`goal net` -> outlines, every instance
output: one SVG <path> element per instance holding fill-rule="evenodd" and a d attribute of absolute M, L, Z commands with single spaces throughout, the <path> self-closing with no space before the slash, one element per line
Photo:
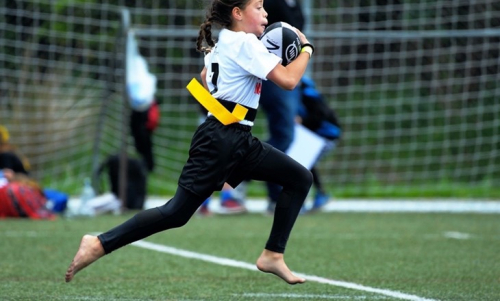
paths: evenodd
<path fill-rule="evenodd" d="M 500 178 L 500 3 L 494 0 L 462 1 L 437 0 L 349 1 L 301 1 L 308 21 L 305 31 L 317 48 L 308 72 L 330 106 L 335 109 L 343 128 L 342 137 L 335 150 L 327 154 L 317 165 L 324 185 L 331 194 L 345 196 L 434 196 L 499 197 L 495 185 Z M 191 78 L 198 77 L 203 65 L 202 55 L 195 51 L 195 41 L 205 8 L 196 0 L 174 1 L 143 0 L 130 7 L 130 1 L 83 1 L 19 0 L 2 2 L 0 8 L 0 122 L 10 130 L 12 143 L 31 160 L 33 175 L 45 185 L 78 194 L 84 180 L 107 155 L 118 153 L 122 145 L 122 133 L 128 133 L 124 96 L 123 36 L 126 29 L 134 32 L 141 52 L 158 81 L 156 97 L 161 109 L 160 125 L 153 137 L 156 167 L 149 179 L 149 193 L 170 195 L 176 187 L 177 179 L 187 156 L 190 140 L 200 117 L 197 103 L 185 88 Z M 268 136 L 264 112 L 259 112 L 253 134 L 265 141 Z M 134 156 L 131 137 L 127 135 L 128 152 Z M 130 12 L 130 20 L 124 20 L 124 7 Z"/>

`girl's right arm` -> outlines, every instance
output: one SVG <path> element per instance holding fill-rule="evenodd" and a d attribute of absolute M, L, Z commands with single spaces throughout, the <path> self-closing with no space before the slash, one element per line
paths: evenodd
<path fill-rule="evenodd" d="M 278 63 L 267 75 L 267 79 L 273 81 L 277 85 L 282 88 L 288 90 L 293 90 L 297 85 L 300 81 L 305 72 L 308 63 L 310 59 L 310 54 L 306 52 L 301 52 L 297 58 L 292 62 L 285 67 Z M 303 33 L 297 29 L 296 29 L 299 36 L 302 44 L 309 43 L 307 39 Z"/>

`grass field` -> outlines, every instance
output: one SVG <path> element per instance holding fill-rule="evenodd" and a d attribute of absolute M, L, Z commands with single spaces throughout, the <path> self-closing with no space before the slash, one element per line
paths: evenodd
<path fill-rule="evenodd" d="M 254 271 L 254 261 L 260 253 L 266 240 L 272 221 L 271 217 L 258 214 L 235 216 L 194 217 L 185 227 L 156 234 L 144 240 L 149 243 L 128 246 L 109 255 L 79 273 L 71 283 L 64 283 L 64 273 L 78 247 L 81 236 L 86 233 L 105 231 L 130 217 L 130 213 L 120 216 L 101 216 L 90 219 L 60 219 L 56 221 L 0 220 L 0 300 L 193 300 L 500 300 L 500 223 L 498 215 L 490 214 L 360 213 L 319 213 L 299 217 L 287 249 L 286 260 L 292 270 L 306 275 L 308 282 L 302 285 L 289 286 L 275 276 Z"/>

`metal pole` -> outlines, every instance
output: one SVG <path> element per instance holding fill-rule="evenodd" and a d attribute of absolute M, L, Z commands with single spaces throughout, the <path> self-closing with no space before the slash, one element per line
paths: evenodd
<path fill-rule="evenodd" d="M 313 3 L 312 5 L 312 0 L 303 0 L 301 4 L 301 5 L 305 20 L 304 29 L 304 33 L 309 39 L 311 35 L 309 35 L 312 31 L 311 24 L 312 24 L 311 20 L 312 16 L 312 9 Z M 313 69 L 313 64 L 310 64 L 306 70 L 305 74 L 307 75 L 305 76 L 311 77 Z M 315 42 L 311 40 L 312 44 L 313 43 Z"/>
<path fill-rule="evenodd" d="M 126 196 L 128 161 L 127 155 L 128 123 L 128 111 L 129 95 L 127 89 L 127 58 L 126 60 L 127 52 L 127 47 L 130 31 L 130 13 L 128 9 L 122 9 L 122 46 L 124 50 L 122 58 L 122 64 L 124 72 L 123 80 L 122 115 L 121 142 L 119 170 L 119 198 L 122 203 L 122 208 L 125 208 L 127 195 Z"/>
<path fill-rule="evenodd" d="M 304 29 L 304 33 L 306 36 L 312 31 L 311 27 L 312 21 L 311 23 L 312 13 L 312 1 L 310 0 L 303 0 L 301 5 L 305 20 Z"/>
<path fill-rule="evenodd" d="M 118 54 L 121 50 L 122 31 L 120 31 L 115 35 L 114 52 L 114 56 L 115 60 L 108 65 L 106 77 L 106 88 L 103 94 L 103 98 L 99 115 L 94 142 L 92 161 L 92 171 L 91 184 L 95 192 L 100 193 L 100 169 L 99 152 L 102 139 L 102 131 L 111 99 L 115 89 L 114 85 L 116 80 L 115 75 L 116 69 L 118 65 L 117 61 L 118 59 Z"/>

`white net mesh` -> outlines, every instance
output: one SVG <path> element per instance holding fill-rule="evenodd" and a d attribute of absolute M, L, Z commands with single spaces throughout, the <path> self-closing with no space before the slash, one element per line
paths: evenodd
<path fill-rule="evenodd" d="M 323 158 L 319 164 L 323 182 L 330 192 L 339 195 L 418 195 L 499 196 L 494 188 L 500 177 L 500 89 L 497 84 L 500 80 L 500 5 L 498 1 L 413 1 L 409 0 L 379 1 L 323 1 L 302 1 L 309 24 L 305 31 L 317 50 L 308 72 L 330 105 L 335 108 L 343 126 L 343 138 L 336 150 Z M 123 103 L 123 47 L 120 39 L 123 7 L 130 10 L 130 22 L 138 37 L 141 53 L 147 60 L 150 69 L 158 78 L 158 98 L 161 110 L 161 123 L 154 136 L 156 167 L 149 181 L 150 194 L 171 194 L 187 155 L 190 139 L 198 121 L 198 107 L 185 88 L 190 79 L 199 76 L 203 57 L 195 51 L 195 40 L 204 15 L 202 1 L 132 1 L 107 1 L 106 5 L 93 1 L 76 1 L 66 5 L 51 0 L 7 1 L 0 3 L 0 123 L 10 128 L 12 142 L 31 160 L 34 176 L 45 185 L 76 193 L 86 177 L 91 174 L 94 162 L 102 161 L 105 155 L 119 152 Z M 263 139 L 267 137 L 264 115 L 260 112 L 254 134 Z M 129 154 L 134 152 L 129 138 Z"/>

